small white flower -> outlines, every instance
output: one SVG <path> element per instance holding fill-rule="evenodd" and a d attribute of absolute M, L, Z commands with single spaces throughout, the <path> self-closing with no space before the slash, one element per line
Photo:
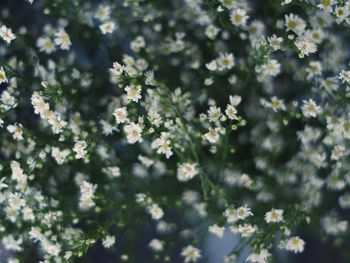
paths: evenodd
<path fill-rule="evenodd" d="M 115 237 L 110 235 L 107 235 L 102 241 L 102 243 L 105 248 L 109 248 L 113 246 L 115 243 Z"/>
<path fill-rule="evenodd" d="M 344 156 L 345 152 L 345 147 L 344 147 L 340 145 L 336 145 L 332 151 L 331 158 L 332 160 L 336 160 L 336 161 L 340 159 Z"/>
<path fill-rule="evenodd" d="M 102 33 L 102 34 L 106 34 L 111 33 L 115 30 L 115 23 L 112 21 L 108 21 L 110 22 L 106 22 L 99 27 Z"/>
<path fill-rule="evenodd" d="M 86 149 L 88 145 L 87 145 L 86 141 L 82 140 L 81 141 L 77 141 L 74 146 L 73 149 L 73 151 L 77 154 L 75 155 L 76 159 L 80 159 L 84 158 L 87 153 L 87 151 Z"/>
<path fill-rule="evenodd" d="M 128 115 L 127 108 L 125 107 L 121 107 L 123 108 L 117 108 L 115 109 L 113 114 L 117 123 L 118 124 L 123 123 L 127 121 L 127 117 Z"/>
<path fill-rule="evenodd" d="M 269 44 L 274 51 L 276 51 L 280 49 L 281 49 L 281 45 L 283 41 L 283 38 L 279 37 L 275 36 L 277 35 L 272 35 L 272 36 L 267 38 L 267 39 L 269 43 Z"/>
<path fill-rule="evenodd" d="M 237 119 L 237 110 L 233 105 L 229 104 L 228 104 L 226 108 L 225 113 L 229 119 L 233 120 Z"/>
<path fill-rule="evenodd" d="M 248 17 L 246 14 L 246 10 L 245 10 L 241 8 L 236 8 L 238 9 L 233 9 L 233 10 L 230 15 L 230 19 L 233 25 L 238 26 L 245 26 L 247 21 Z"/>
<path fill-rule="evenodd" d="M 13 41 L 16 37 L 13 33 L 11 29 L 6 27 L 7 26 L 3 25 L 0 28 L 0 38 L 2 38 L 6 43 L 7 41 L 7 44 L 11 43 L 11 41 Z"/>
<path fill-rule="evenodd" d="M 304 249 L 305 242 L 303 240 L 296 236 L 297 237 L 293 237 L 287 240 L 286 247 L 286 249 L 295 253 L 299 253 L 303 251 Z"/>
<path fill-rule="evenodd" d="M 93 201 L 95 190 L 96 192 L 97 185 L 94 185 L 86 181 L 82 181 L 79 186 L 80 186 L 80 194 L 79 205 L 80 209 L 85 210 L 86 210 L 94 206 L 95 204 L 95 202 Z"/>
<path fill-rule="evenodd" d="M 47 37 L 39 37 L 37 41 L 37 47 L 39 48 L 40 52 L 43 52 L 47 54 L 51 54 L 54 50 L 55 52 L 55 45 L 51 38 Z"/>
<path fill-rule="evenodd" d="M 147 210 L 150 214 L 152 218 L 152 219 L 157 220 L 161 219 L 162 218 L 164 214 L 163 210 L 158 206 L 160 205 L 155 204 L 153 204 L 147 208 Z"/>
<path fill-rule="evenodd" d="M 253 225 L 249 224 L 247 224 L 241 225 L 241 224 L 237 226 L 231 226 L 230 228 L 231 232 L 235 234 L 236 233 L 240 233 L 242 237 L 250 237 L 257 229 L 257 227 Z"/>
<path fill-rule="evenodd" d="M 241 219 L 242 220 L 254 214 L 250 211 L 252 210 L 246 206 L 242 206 L 238 208 L 237 207 L 236 213 L 237 219 Z"/>
<path fill-rule="evenodd" d="M 125 90 L 127 93 L 127 99 L 132 101 L 137 102 L 142 98 L 141 93 L 141 86 L 139 85 L 137 86 L 127 86 L 126 85 Z"/>
<path fill-rule="evenodd" d="M 214 234 L 220 238 L 222 238 L 224 234 L 225 228 L 226 227 L 220 227 L 216 224 L 213 225 L 209 227 L 209 232 L 213 234 Z"/>
<path fill-rule="evenodd" d="M 180 164 L 177 170 L 177 179 L 181 182 L 185 182 L 191 180 L 194 176 L 198 174 L 197 165 L 198 164 L 192 163 L 184 163 Z"/>
<path fill-rule="evenodd" d="M 216 122 L 220 119 L 221 115 L 221 110 L 220 108 L 215 106 L 211 106 L 207 112 L 208 116 L 209 123 L 210 122 Z"/>
<path fill-rule="evenodd" d="M 302 39 L 297 39 L 295 42 L 295 44 L 299 51 L 299 57 L 302 58 L 306 55 L 307 56 L 311 54 L 316 52 L 317 51 L 317 47 L 315 43 L 309 39 L 305 38 L 300 38 Z"/>
<path fill-rule="evenodd" d="M 267 212 L 265 215 L 265 221 L 268 223 L 275 223 L 283 221 L 283 210 L 281 209 L 271 209 L 271 211 Z"/>
<path fill-rule="evenodd" d="M 342 70 L 340 74 L 339 75 L 339 79 L 343 82 L 341 83 L 346 83 L 350 84 L 350 71 L 348 71 Z M 0 84 L 1 82 L 1 73 L 0 75 Z"/>
<path fill-rule="evenodd" d="M 148 245 L 152 250 L 158 252 L 163 250 L 164 244 L 163 242 L 157 239 L 152 239 Z"/>
<path fill-rule="evenodd" d="M 309 117 L 313 117 L 315 118 L 321 111 L 321 107 L 319 107 L 313 99 L 309 99 L 308 101 L 304 100 L 303 103 L 304 103 L 302 107 L 303 115 L 308 118 Z"/>
<path fill-rule="evenodd" d="M 187 263 L 192 262 L 196 262 L 201 258 L 201 254 L 200 250 L 196 248 L 191 245 L 188 245 L 188 246 L 182 249 L 181 256 L 184 257 L 184 262 Z"/>
<path fill-rule="evenodd" d="M 58 164 L 63 164 L 66 160 L 66 159 L 70 153 L 70 150 L 66 149 L 61 151 L 58 147 L 52 147 L 51 155 L 55 160 Z"/>
<path fill-rule="evenodd" d="M 23 126 L 20 124 L 15 124 L 13 125 L 9 125 L 7 126 L 7 130 L 12 134 L 13 138 L 13 139 L 18 140 L 23 140 Z"/>
<path fill-rule="evenodd" d="M 214 144 L 218 141 L 220 137 L 219 134 L 220 128 L 210 128 L 208 132 L 207 133 L 203 135 L 203 138 L 207 140 L 211 143 Z"/>
<path fill-rule="evenodd" d="M 288 14 L 290 15 L 285 15 L 285 25 L 287 29 L 287 31 L 292 31 L 299 35 L 300 34 L 305 31 L 306 25 L 305 21 L 298 16 L 293 14 Z"/>
<path fill-rule="evenodd" d="M 55 34 L 55 38 L 54 40 L 56 45 L 60 47 L 63 50 L 69 50 L 71 43 L 70 38 L 66 31 L 62 28 L 60 28 L 58 32 Z"/>
<path fill-rule="evenodd" d="M 12 175 L 11 176 L 12 179 L 20 183 L 25 183 L 27 180 L 27 176 L 24 172 L 20 165 L 17 161 L 12 161 L 10 166 L 11 166 Z"/>
<path fill-rule="evenodd" d="M 206 64 L 206 68 L 211 71 L 213 71 L 217 70 L 217 64 L 215 60 L 212 61 Z"/>
<path fill-rule="evenodd" d="M 236 6 L 238 2 L 237 0 L 220 0 L 220 1 L 225 7 L 229 9 L 233 9 L 235 6 L 236 8 Z"/>
<path fill-rule="evenodd" d="M 257 263 L 267 263 L 268 261 L 268 259 L 271 255 L 268 251 L 267 249 L 262 249 L 257 253 L 253 253 L 248 256 L 247 259 L 248 262 Z"/>
<path fill-rule="evenodd" d="M 206 28 L 205 33 L 208 38 L 213 40 L 216 37 L 220 30 L 216 27 L 212 25 L 208 25 L 210 26 L 206 26 L 208 27 Z"/>
<path fill-rule="evenodd" d="M 5 83 L 9 82 L 8 81 L 7 76 L 6 78 L 6 74 L 3 68 L 4 67 L 0 67 L 0 84 Z"/>
<path fill-rule="evenodd" d="M 142 132 L 142 128 L 140 124 L 137 124 L 133 122 L 132 122 L 129 124 L 124 126 L 124 132 L 125 132 L 127 137 L 127 141 L 129 144 L 133 144 L 137 142 L 142 140 L 141 134 Z"/>
<path fill-rule="evenodd" d="M 124 70 L 124 66 L 123 66 L 117 62 L 114 62 L 113 64 L 113 68 L 109 69 L 111 70 L 109 71 L 117 77 L 120 77 Z"/>
<path fill-rule="evenodd" d="M 235 64 L 235 62 L 234 57 L 232 53 L 220 53 L 218 58 L 216 59 L 216 63 L 218 67 L 218 70 L 222 71 L 224 70 L 228 70 L 232 69 L 232 68 Z"/>

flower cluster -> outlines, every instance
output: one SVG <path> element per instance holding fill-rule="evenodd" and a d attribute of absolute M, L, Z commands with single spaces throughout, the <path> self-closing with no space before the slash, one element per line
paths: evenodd
<path fill-rule="evenodd" d="M 349 145 L 350 135 L 350 52 L 348 42 L 350 31 L 350 2 L 339 0 L 294 0 L 272 1 L 236 0 L 124 0 L 118 1 L 4 0 L 0 12 L 0 201 L 0 250 L 7 250 L 0 262 L 90 262 L 94 253 L 111 253 L 123 262 L 206 262 L 213 248 L 207 248 L 205 240 L 223 242 L 230 236 L 235 239 L 231 252 L 222 256 L 224 263 L 232 263 L 244 257 L 247 262 L 265 263 L 289 258 L 288 254 L 299 254 L 308 249 L 307 240 L 320 240 L 346 258 L 349 253 L 347 249 L 350 201 Z M 136 248 L 143 244 L 151 252 L 140 256 Z"/>

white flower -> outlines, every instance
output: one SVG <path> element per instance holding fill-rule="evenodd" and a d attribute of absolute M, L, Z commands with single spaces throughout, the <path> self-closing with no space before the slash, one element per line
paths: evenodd
<path fill-rule="evenodd" d="M 118 124 L 123 123 L 127 121 L 127 117 L 128 115 L 127 108 L 125 107 L 121 107 L 123 108 L 117 108 L 115 109 L 113 114 L 117 123 Z"/>
<path fill-rule="evenodd" d="M 341 83 L 346 83 L 350 84 L 350 71 L 348 71 L 342 70 L 340 74 L 339 75 L 339 79 L 343 82 Z M 1 82 L 1 72 L 0 74 L 0 84 Z"/>
<path fill-rule="evenodd" d="M 206 68 L 211 71 L 215 71 L 217 69 L 217 65 L 216 60 L 214 60 L 206 64 Z"/>
<path fill-rule="evenodd" d="M 73 151 L 77 154 L 75 155 L 76 159 L 80 159 L 84 158 L 87 153 L 87 150 L 86 149 L 88 145 L 87 145 L 86 141 L 82 140 L 81 141 L 77 141 L 74 146 Z"/>
<path fill-rule="evenodd" d="M 94 185 L 86 181 L 82 181 L 80 184 L 80 191 L 79 206 L 82 210 L 86 210 L 94 206 L 95 204 L 95 202 L 93 201 L 95 190 L 96 192 L 97 185 Z"/>
<path fill-rule="evenodd" d="M 124 132 L 125 132 L 127 137 L 127 141 L 129 144 L 133 144 L 137 142 L 142 140 L 141 134 L 142 132 L 142 126 L 133 122 L 132 122 L 129 124 L 124 126 Z"/>
<path fill-rule="evenodd" d="M 49 242 L 42 242 L 43 248 L 49 255 L 56 257 L 58 256 L 61 250 L 61 246 L 60 248 L 59 244 L 53 244 Z"/>
<path fill-rule="evenodd" d="M 237 95 L 232 96 L 231 94 L 229 97 L 229 101 L 232 106 L 237 106 L 239 105 L 241 101 L 241 97 Z"/>
<path fill-rule="evenodd" d="M 320 0 L 322 1 L 318 1 L 320 2 L 317 6 L 318 8 L 323 9 L 330 12 L 332 11 L 332 5 L 334 5 L 335 1 L 336 0 Z"/>
<path fill-rule="evenodd" d="M 30 207 L 25 207 L 23 210 L 23 219 L 26 221 L 33 221 L 35 218 L 34 214 L 33 209 L 29 208 Z"/>
<path fill-rule="evenodd" d="M 5 183 L 4 182 L 6 178 L 7 177 L 4 177 L 0 179 L 0 191 L 3 189 L 7 188 L 9 186 Z"/>
<path fill-rule="evenodd" d="M 220 128 L 210 128 L 208 132 L 207 133 L 203 135 L 204 139 L 208 140 L 210 143 L 214 144 L 218 141 L 220 137 L 219 134 Z"/>
<path fill-rule="evenodd" d="M 237 221 L 238 220 L 236 210 L 231 208 L 227 208 L 224 212 L 223 215 L 226 217 L 227 223 L 233 223 Z"/>
<path fill-rule="evenodd" d="M 21 197 L 18 193 L 12 194 L 14 193 L 10 193 L 10 195 L 8 197 L 8 201 L 9 207 L 10 207 L 15 210 L 19 210 L 26 205 L 26 201 L 23 199 Z"/>
<path fill-rule="evenodd" d="M 8 80 L 7 78 L 4 70 L 3 67 L 0 67 L 0 84 L 5 83 L 9 82 L 8 81 Z"/>
<path fill-rule="evenodd" d="M 162 132 L 161 136 L 153 141 L 151 144 L 151 148 L 153 149 L 157 149 L 157 153 L 160 154 L 165 154 L 165 155 L 167 159 L 171 157 L 173 154 L 171 147 L 171 142 L 169 138 L 169 134 L 164 132 Z"/>
<path fill-rule="evenodd" d="M 127 99 L 132 101 L 137 102 L 142 98 L 141 93 L 141 85 L 135 86 L 131 85 L 133 86 L 127 86 L 126 85 L 125 90 L 127 93 Z"/>
<path fill-rule="evenodd" d="M 110 69 L 110 72 L 117 77 L 120 77 L 124 70 L 124 66 L 123 66 L 117 62 L 114 62 L 113 64 L 113 68 Z"/>
<path fill-rule="evenodd" d="M 66 31 L 62 28 L 60 28 L 58 32 L 55 34 L 55 38 L 54 40 L 56 45 L 60 47 L 61 49 L 65 50 L 69 50 L 71 43 L 70 38 Z"/>
<path fill-rule="evenodd" d="M 158 252 L 163 250 L 164 244 L 163 242 L 157 239 L 152 239 L 148 245 L 152 250 Z"/>
<path fill-rule="evenodd" d="M 247 224 L 243 224 L 245 225 L 239 225 L 238 227 L 238 231 L 242 236 L 243 237 L 249 237 L 253 234 L 254 234 L 257 229 L 257 227 L 253 225 Z"/>
<path fill-rule="evenodd" d="M 303 240 L 296 236 L 297 237 L 293 237 L 287 240 L 286 247 L 286 249 L 295 253 L 299 253 L 303 251 L 304 249 L 305 242 Z"/>
<path fill-rule="evenodd" d="M 281 45 L 283 41 L 283 38 L 279 37 L 275 36 L 277 35 L 272 35 L 272 36 L 267 38 L 267 39 L 269 43 L 269 44 L 274 51 L 276 51 L 280 49 L 281 49 Z"/>
<path fill-rule="evenodd" d="M 104 172 L 112 177 L 116 178 L 121 176 L 121 172 L 119 167 L 117 166 L 110 166 L 112 167 L 107 167 L 103 169 Z"/>
<path fill-rule="evenodd" d="M 266 77 L 269 76 L 274 77 L 278 75 L 280 73 L 281 69 L 280 70 L 281 66 L 279 62 L 278 64 L 278 61 L 274 59 L 269 59 L 267 62 L 262 65 L 257 67 L 256 69 L 257 73 L 259 73 Z"/>
<path fill-rule="evenodd" d="M 115 243 L 115 237 L 110 235 L 107 235 L 102 241 L 102 243 L 105 248 L 109 248 L 113 246 Z"/>
<path fill-rule="evenodd" d="M 52 130 L 54 134 L 59 134 L 62 130 L 67 124 L 67 122 L 61 119 L 59 113 L 53 113 L 55 114 L 50 114 L 52 115 L 48 118 L 48 122 L 51 126 Z"/>
<path fill-rule="evenodd" d="M 5 249 L 7 250 L 18 251 L 22 251 L 23 249 L 23 247 L 21 246 L 23 242 L 22 238 L 17 239 L 17 240 L 11 235 L 7 235 L 2 238 L 2 243 Z"/>
<path fill-rule="evenodd" d="M 223 5 L 229 9 L 231 9 L 235 7 L 237 5 L 238 1 L 236 0 L 220 0 L 220 1 Z"/>
<path fill-rule="evenodd" d="M 350 194 L 348 193 L 346 194 L 345 194 L 339 197 L 339 203 L 340 207 L 344 208 L 342 209 L 346 209 L 350 208 Z M 0 185 L 0 190 L 1 188 L 1 183 Z"/>
<path fill-rule="evenodd" d="M 109 5 L 100 5 L 97 10 L 95 14 L 94 13 L 94 18 L 95 18 L 101 21 L 104 21 L 110 18 L 111 8 Z"/>
<path fill-rule="evenodd" d="M 4 91 L 3 91 L 1 95 L 0 100 L 2 103 L 1 108 L 2 108 L 6 110 L 12 109 L 11 108 L 16 106 L 16 101 L 14 97 L 6 90 Z"/>
<path fill-rule="evenodd" d="M 198 164 L 192 163 L 184 163 L 180 164 L 177 170 L 177 179 L 181 182 L 185 182 L 191 180 L 194 176 L 198 174 L 197 165 Z"/>
<path fill-rule="evenodd" d="M 137 38 L 133 40 L 130 44 L 131 49 L 135 52 L 139 52 L 141 49 L 141 48 L 145 47 L 146 43 L 145 44 L 145 39 L 141 36 L 137 36 L 139 37 L 135 37 Z"/>
<path fill-rule="evenodd" d="M 236 213 L 237 219 L 242 219 L 242 220 L 254 214 L 250 211 L 252 210 L 246 206 L 242 206 L 238 208 L 237 207 Z"/>
<path fill-rule="evenodd" d="M 62 164 L 66 161 L 66 159 L 70 153 L 70 151 L 71 150 L 67 149 L 61 151 L 58 147 L 52 147 L 51 155 L 55 160 L 57 163 L 61 165 Z"/>
<path fill-rule="evenodd" d="M 196 262 L 201 258 L 201 254 L 200 250 L 196 248 L 191 245 L 188 245 L 188 246 L 182 249 L 181 256 L 184 257 L 184 262 L 187 263 L 192 262 Z"/>
<path fill-rule="evenodd" d="M 314 53 L 317 51 L 317 47 L 315 43 L 309 39 L 305 38 L 300 38 L 302 39 L 297 39 L 295 42 L 295 44 L 299 51 L 299 57 L 302 58 L 306 55 L 307 56 L 312 53 Z"/>
<path fill-rule="evenodd" d="M 242 237 L 250 237 L 257 229 L 257 227 L 253 225 L 249 224 L 245 224 L 243 225 L 239 225 L 237 230 L 233 227 L 231 227 L 231 231 L 234 233 L 240 233 Z"/>
<path fill-rule="evenodd" d="M 266 263 L 268 262 L 267 258 L 271 256 L 267 249 L 262 249 L 258 252 L 260 253 L 253 253 L 248 256 L 247 259 L 248 262 L 259 263 Z"/>
<path fill-rule="evenodd" d="M 206 27 L 205 33 L 208 38 L 213 40 L 216 37 L 220 30 L 216 27 L 212 25 L 210 25 Z"/>
<path fill-rule="evenodd" d="M 55 45 L 51 38 L 47 37 L 39 37 L 37 41 L 37 47 L 39 48 L 40 52 L 43 52 L 47 54 L 51 54 L 54 50 L 55 52 Z"/>
<path fill-rule="evenodd" d="M 344 147 L 340 145 L 336 145 L 332 151 L 331 158 L 332 160 L 336 160 L 336 161 L 343 157 L 345 153 L 345 147 Z"/>
<path fill-rule="evenodd" d="M 31 102 L 34 108 L 34 112 L 37 114 L 40 114 L 43 118 L 46 112 L 47 113 L 50 109 L 50 108 L 49 104 L 45 102 L 43 98 L 38 92 L 34 92 L 32 95 L 31 100 Z"/>
<path fill-rule="evenodd" d="M 10 167 L 11 165 L 11 171 L 12 173 L 11 178 L 16 181 L 20 183 L 25 183 L 27 180 L 27 176 L 24 172 L 20 165 L 17 161 L 12 161 Z"/>
<path fill-rule="evenodd" d="M 287 29 L 287 31 L 292 31 L 299 35 L 300 34 L 303 32 L 304 32 L 306 25 L 305 21 L 298 16 L 293 14 L 288 14 L 290 15 L 285 15 L 285 25 Z"/>
<path fill-rule="evenodd" d="M 277 97 L 273 96 L 271 99 L 271 103 L 266 104 L 272 108 L 274 112 L 277 112 L 279 110 L 286 110 L 286 107 L 283 101 L 283 100 L 278 99 Z"/>
<path fill-rule="evenodd" d="M 11 133 L 12 133 L 13 138 L 16 140 L 23 140 L 23 126 L 20 124 L 15 124 L 13 125 L 9 125 L 7 126 L 7 130 Z"/>
<path fill-rule="evenodd" d="M 303 103 L 304 103 L 302 107 L 303 115 L 306 117 L 316 117 L 321 111 L 321 107 L 319 107 L 313 99 L 309 99 L 308 101 L 304 100 Z"/>
<path fill-rule="evenodd" d="M 267 212 L 265 215 L 265 221 L 268 223 L 275 223 L 283 221 L 283 210 L 281 209 L 271 209 L 271 211 Z"/>
<path fill-rule="evenodd" d="M 99 27 L 102 33 L 102 34 L 106 34 L 111 33 L 115 30 L 115 23 L 112 21 L 108 21 L 110 22 L 106 22 Z"/>
<path fill-rule="evenodd" d="M 152 219 L 157 220 L 161 219 L 162 218 L 164 214 L 163 210 L 158 206 L 160 205 L 154 204 L 150 205 L 152 206 L 147 207 L 147 210 L 150 214 L 152 218 Z"/>
<path fill-rule="evenodd" d="M 211 106 L 207 112 L 208 116 L 209 123 L 210 122 L 216 122 L 220 119 L 221 115 L 221 110 L 220 108 L 215 106 Z"/>
<path fill-rule="evenodd" d="M 230 70 L 235 64 L 234 57 L 232 53 L 220 53 L 218 58 L 216 59 L 216 63 L 218 67 L 218 70 L 222 71 L 225 70 Z"/>
<path fill-rule="evenodd" d="M 214 234 L 220 238 L 222 238 L 224 234 L 225 228 L 226 227 L 220 227 L 216 224 L 213 225 L 209 227 L 209 232 L 213 234 Z"/>
<path fill-rule="evenodd" d="M 246 10 L 245 10 L 241 8 L 237 8 L 232 11 L 230 15 L 230 19 L 233 25 L 238 26 L 245 26 L 247 21 L 248 17 L 246 14 Z"/>
<path fill-rule="evenodd" d="M 229 119 L 233 120 L 237 119 L 237 110 L 233 105 L 229 104 L 228 104 L 226 108 L 225 113 Z"/>
<path fill-rule="evenodd" d="M 16 37 L 13 33 L 11 29 L 6 27 L 7 26 L 3 25 L 0 28 L 0 38 L 1 38 L 6 42 L 9 44 L 9 42 L 10 44 L 12 40 L 13 41 Z"/>

